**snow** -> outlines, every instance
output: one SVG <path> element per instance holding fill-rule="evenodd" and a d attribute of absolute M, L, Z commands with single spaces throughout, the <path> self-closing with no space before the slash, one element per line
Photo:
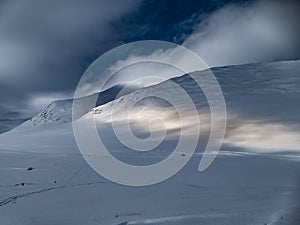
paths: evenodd
<path fill-rule="evenodd" d="M 54 101 L 46 107 L 43 111 L 39 113 L 29 120 L 20 125 L 20 127 L 33 127 L 43 125 L 55 124 L 70 123 L 72 120 L 72 108 L 73 102 L 81 104 L 88 104 L 88 107 L 92 108 L 94 105 L 91 103 L 94 99 L 97 106 L 104 104 L 114 99 L 118 96 L 125 95 L 137 89 L 139 87 L 134 87 L 132 86 L 128 87 L 119 94 L 123 87 L 121 85 L 117 85 L 110 88 L 99 93 L 97 93 L 84 97 L 73 100 L 73 99 L 60 100 Z M 78 117 L 80 117 L 89 111 L 87 110 L 83 110 L 78 112 Z"/>
<path fill-rule="evenodd" d="M 41 112 L 32 118 L 21 125 L 23 127 L 30 127 L 37 126 L 49 123 L 57 123 L 55 122 L 62 123 L 66 123 L 71 122 L 72 118 L 71 116 L 72 114 L 72 107 L 73 101 L 71 100 L 63 100 L 59 101 L 54 101 Z"/>
<path fill-rule="evenodd" d="M 192 224 L 274 224 L 279 221 L 287 221 L 295 216 L 294 212 L 300 204 L 297 200 L 299 190 L 295 183 L 299 169 L 299 162 L 265 156 L 242 156 L 220 155 L 208 170 L 203 173 L 196 171 L 201 155 L 195 155 L 189 163 L 180 173 L 163 183 L 147 187 L 136 188 L 123 186 L 107 181 L 93 171 L 78 154 L 70 154 L 22 153 L 9 152 L 1 151 L 1 162 L 0 175 L 1 179 L 0 206 L 0 212 L 1 224 L 6 225 L 64 224 L 68 225 L 95 224 L 142 224 Z M 128 156 L 119 152 L 119 156 L 123 159 Z M 14 186 L 15 184 L 25 182 L 25 186 Z M 36 169 L 27 171 L 28 166 L 32 166 Z M 161 156 L 151 155 L 157 159 Z"/>
<path fill-rule="evenodd" d="M 300 67 L 300 61 L 294 62 L 286 62 L 262 64 L 252 64 L 217 68 L 213 70 L 223 90 L 227 106 L 227 128 L 224 143 L 231 146 L 242 147 L 248 151 L 263 152 L 300 152 L 300 125 L 299 121 L 300 109 L 299 97 L 300 93 L 300 78 L 298 74 Z M 158 133 L 165 129 L 172 132 L 173 136 L 184 135 L 190 135 L 196 133 L 199 127 L 196 121 L 200 119 L 201 132 L 202 136 L 208 136 L 211 129 L 211 113 L 208 108 L 207 100 L 194 81 L 200 83 L 207 72 L 196 72 L 136 91 L 106 104 L 95 108 L 85 115 L 82 119 L 94 119 L 100 123 L 116 123 L 120 125 L 129 123 L 141 132 L 146 132 L 151 122 L 151 133 Z M 176 85 L 185 88 L 193 101 L 192 105 L 196 107 L 197 114 L 192 108 L 185 94 Z M 153 123 L 154 118 L 164 121 L 164 127 L 160 122 Z M 184 118 L 180 120 L 178 112 L 183 112 Z M 173 108 L 168 101 L 177 103 Z M 183 128 L 183 119 L 185 123 Z"/>
<path fill-rule="evenodd" d="M 83 159 L 76 145 L 72 130 L 72 124 L 68 122 L 70 111 L 70 105 L 64 101 L 52 104 L 25 125 L 0 135 L 0 225 L 52 225 L 56 224 L 69 225 L 112 225 L 149 224 L 162 225 L 167 224 L 180 225 L 210 224 L 214 225 L 225 224 L 235 225 L 246 224 L 299 225 L 299 172 L 300 167 L 298 142 L 299 132 L 299 77 L 300 61 L 265 64 L 254 64 L 216 68 L 214 71 L 225 95 L 229 119 L 225 143 L 216 159 L 208 169 L 199 174 L 198 165 L 201 159 L 206 138 L 206 132 L 200 140 L 195 153 L 185 167 L 178 173 L 166 181 L 158 184 L 144 187 L 129 187 L 110 182 L 97 174 Z M 111 146 L 112 154 L 122 161 L 138 165 L 143 165 L 159 161 L 168 155 L 177 141 L 178 127 L 177 116 L 170 105 L 156 98 L 148 98 L 140 102 L 128 117 L 128 105 L 145 95 L 162 92 L 176 95 L 168 87 L 168 82 L 141 89 L 107 104 L 94 108 L 80 119 L 96 119 L 99 133 L 107 145 Z M 121 128 L 125 121 L 129 119 L 133 124 L 134 133 L 141 138 L 149 134 L 148 122 L 153 118 L 153 114 L 161 116 L 165 121 L 165 128 L 169 131 L 167 140 L 153 151 L 136 154 L 117 141 L 110 123 L 114 122 Z M 209 113 L 204 95 L 193 96 L 204 131 L 209 131 Z M 199 93 L 186 76 L 174 79 L 188 88 L 190 93 Z M 193 115 L 187 112 L 187 121 L 191 121 L 185 130 L 186 135 L 193 131 Z M 152 133 L 159 132 L 162 128 L 155 123 L 151 128 Z M 111 119 L 111 107 L 115 107 L 118 117 Z M 202 72 L 191 75 L 196 79 Z M 31 166 L 34 170 L 26 170 Z M 185 108 L 184 104 L 177 106 Z"/>

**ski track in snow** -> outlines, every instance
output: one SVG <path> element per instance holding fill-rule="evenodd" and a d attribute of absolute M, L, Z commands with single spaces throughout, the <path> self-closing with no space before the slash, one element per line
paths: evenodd
<path fill-rule="evenodd" d="M 54 190 L 59 189 L 71 188 L 81 186 L 86 186 L 100 184 L 106 183 L 102 181 L 103 182 L 93 182 L 80 184 L 66 185 L 59 186 L 43 189 L 35 191 L 24 193 L 9 197 L 0 201 L 0 207 L 4 206 L 11 203 L 15 203 L 17 199 L 18 200 L 29 196 L 31 196 L 45 192 Z"/>

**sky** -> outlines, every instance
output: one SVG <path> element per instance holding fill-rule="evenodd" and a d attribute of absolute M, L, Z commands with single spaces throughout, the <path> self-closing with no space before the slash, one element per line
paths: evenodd
<path fill-rule="evenodd" d="M 0 0 L 0 132 L 6 131 L 26 120 L 41 110 L 53 100 L 71 98 L 78 83 L 84 72 L 95 59 L 105 52 L 119 45 L 139 40 L 160 40 L 169 41 L 189 48 L 201 57 L 210 67 L 237 64 L 300 59 L 300 34 L 298 26 L 300 14 L 298 1 L 262 0 L 123 0 L 100 0 L 74 1 L 68 0 L 52 1 L 40 0 Z M 154 69 L 149 66 L 148 71 Z M 134 76 L 138 76 L 138 71 Z"/>

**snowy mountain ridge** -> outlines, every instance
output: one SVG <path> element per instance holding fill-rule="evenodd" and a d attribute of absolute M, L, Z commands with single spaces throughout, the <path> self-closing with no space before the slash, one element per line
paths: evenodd
<path fill-rule="evenodd" d="M 23 128 L 28 127 L 28 128 L 38 126 L 49 124 L 59 124 L 70 123 L 72 120 L 72 106 L 74 101 L 80 103 L 80 102 L 90 104 L 90 108 L 95 107 L 91 103 L 93 98 L 97 98 L 96 106 L 102 105 L 115 99 L 123 88 L 121 85 L 117 85 L 106 90 L 102 92 L 93 94 L 89 96 L 84 97 L 77 99 L 73 100 L 75 99 L 58 100 L 51 103 L 43 110 L 39 113 L 19 126 Z M 122 92 L 121 96 L 129 93 L 137 89 L 133 87 L 129 87 L 131 88 L 126 88 L 126 91 Z M 80 117 L 89 111 L 84 110 L 80 112 L 79 111 L 78 116 Z"/>
<path fill-rule="evenodd" d="M 300 107 L 297 101 L 300 91 L 300 77 L 297 73 L 300 69 L 300 60 L 296 61 L 290 61 L 270 63 L 248 64 L 211 68 L 221 86 L 226 101 L 227 109 L 234 111 L 244 111 L 248 113 L 262 114 L 268 116 L 270 106 L 264 103 L 271 103 L 271 107 L 275 107 L 272 116 L 278 116 L 282 120 L 293 120 L 298 118 L 297 113 L 300 112 Z M 117 105 L 120 111 L 126 110 L 128 104 L 138 100 L 143 96 L 152 93 L 167 93 L 174 96 L 178 95 L 177 91 L 172 88 L 169 84 L 173 82 L 177 83 L 188 92 L 194 102 L 196 107 L 207 107 L 207 101 L 204 95 L 192 79 L 198 79 L 206 71 L 197 71 L 190 74 L 194 77 L 192 78 L 188 75 L 173 78 L 159 84 L 137 90 L 137 88 L 128 90 L 122 94 L 119 99 L 115 100 L 118 93 L 122 90 L 122 86 L 115 86 L 101 93 L 98 98 L 96 106 L 91 105 L 89 109 L 79 113 L 79 118 L 90 111 L 99 114 L 105 112 L 108 116 L 112 105 Z M 47 124 L 53 124 L 68 123 L 72 121 L 72 109 L 73 99 L 54 101 L 41 112 L 22 124 L 21 127 L 32 127 Z M 169 104 L 156 98 L 149 99 L 149 97 L 140 102 L 140 104 L 164 106 Z M 94 98 L 98 93 L 75 101 L 83 101 L 89 104 L 89 98 Z M 282 105 L 277 104 L 274 98 L 278 98 Z M 292 106 L 292 111 L 285 110 L 285 108 Z M 255 104 L 256 107 L 250 106 Z"/>
<path fill-rule="evenodd" d="M 247 148 L 257 152 L 279 152 L 284 151 L 299 152 L 300 140 L 300 122 L 299 118 L 300 110 L 299 96 L 300 78 L 298 74 L 300 70 L 300 61 L 286 62 L 260 64 L 252 64 L 214 68 L 213 71 L 223 91 L 227 110 L 227 125 L 225 138 L 223 143 L 233 146 Z M 174 78 L 150 87 L 146 87 L 103 105 L 93 108 L 82 119 L 94 119 L 100 123 L 113 123 L 122 126 L 129 123 L 138 130 L 146 133 L 151 123 L 151 132 L 162 133 L 165 129 L 175 135 L 185 135 L 189 136 L 195 134 L 199 128 L 198 120 L 199 118 L 202 135 L 208 137 L 211 130 L 211 118 L 208 101 L 198 85 L 207 71 L 196 71 L 189 74 Z M 172 107 L 168 100 L 176 100 L 176 105 Z M 187 95 L 192 99 L 192 103 L 185 100 Z M 152 123 L 158 119 L 164 123 Z M 178 118 L 178 112 L 184 112 Z M 188 93 L 182 92 L 181 87 Z M 223 129 L 219 126 L 218 130 Z"/>
<path fill-rule="evenodd" d="M 285 114 L 295 118 L 296 111 L 300 113 L 300 106 L 297 100 L 300 94 L 300 76 L 297 74 L 300 69 L 300 60 L 296 61 L 290 61 L 270 63 L 249 64 L 220 67 L 213 68 L 212 70 L 218 81 L 223 92 L 228 109 L 234 111 L 253 111 L 251 113 L 268 115 L 268 110 L 261 112 L 256 112 L 262 107 L 263 109 L 266 102 L 271 103 L 271 107 L 275 107 L 277 109 L 271 113 L 274 116 L 282 110 Z M 128 106 L 138 102 L 135 107 L 149 106 L 168 107 L 172 106 L 168 102 L 155 96 L 163 95 L 169 97 L 174 96 L 178 96 L 178 89 L 174 89 L 173 83 L 175 83 L 185 90 L 192 99 L 197 108 L 209 107 L 206 99 L 201 89 L 194 80 L 199 81 L 206 71 L 196 71 L 186 75 L 176 77 L 158 84 L 140 89 L 107 103 L 91 109 L 87 116 L 93 113 L 103 117 L 105 113 L 109 116 L 112 109 L 126 112 L 129 110 Z M 295 112 L 289 115 L 290 111 L 281 108 L 281 104 L 289 104 Z M 284 101 L 277 104 L 276 98 L 284 98 L 289 101 Z M 293 102 L 290 100 L 296 100 Z"/>
<path fill-rule="evenodd" d="M 72 105 L 73 101 L 70 99 L 66 100 L 63 100 L 55 101 L 51 103 L 41 112 L 36 115 L 29 120 L 25 122 L 20 126 L 25 127 L 27 127 L 36 126 L 49 123 L 58 123 L 56 122 L 66 123 L 70 122 L 72 119 L 71 114 L 72 116 Z"/>

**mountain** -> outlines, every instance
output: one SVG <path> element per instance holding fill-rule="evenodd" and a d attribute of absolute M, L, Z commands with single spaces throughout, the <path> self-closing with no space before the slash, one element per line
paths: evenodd
<path fill-rule="evenodd" d="M 63 101 L 50 105 L 44 116 L 42 112 L 31 121 L 31 126 L 15 129 L 0 135 L 0 211 L 1 225 L 64 224 L 64 225 L 135 224 L 186 225 L 205 224 L 217 225 L 222 224 L 240 225 L 245 224 L 281 224 L 298 225 L 300 204 L 299 199 L 299 173 L 300 169 L 299 134 L 300 61 L 232 66 L 213 69 L 222 89 L 226 102 L 228 117 L 226 135 L 217 158 L 208 169 L 200 173 L 198 169 L 199 163 L 203 158 L 202 150 L 207 141 L 200 139 L 194 154 L 184 167 L 169 179 L 157 184 L 139 188 L 119 185 L 104 178 L 89 166 L 78 149 L 74 136 L 72 126 L 69 122 L 71 101 Z M 177 145 L 180 128 L 184 129 L 183 135 L 194 134 L 195 116 L 200 116 L 200 132 L 210 130 L 210 113 L 205 97 L 194 81 L 205 75 L 205 71 L 198 71 L 149 87 L 137 90 L 112 101 L 111 96 L 99 106 L 91 109 L 87 104 L 83 112 L 89 111 L 73 124 L 88 121 L 92 118 L 96 123 L 99 136 L 112 155 L 120 161 L 136 166 L 149 165 L 162 162 Z M 132 144 L 130 139 L 123 144 L 115 133 L 127 136 L 126 126 L 128 121 L 133 133 L 140 138 L 141 148 L 148 145 L 147 139 L 154 137 L 154 141 L 159 140 L 158 135 L 165 127 L 167 139 L 150 151 L 135 151 L 126 144 Z M 176 112 L 170 103 L 156 96 L 163 94 L 167 99 L 184 100 L 185 94 L 172 87 L 173 83 L 179 85 L 187 91 L 199 113 L 193 114 L 188 102 L 180 101 L 176 103 L 177 110 L 186 109 L 183 115 L 187 121 L 186 127 L 180 126 Z M 105 155 L 89 155 L 97 165 L 98 159 L 107 160 Z M 88 133 L 84 130 L 84 145 L 92 146 Z M 173 158 L 173 162 L 187 158 L 188 154 L 178 154 Z M 125 171 L 119 174 L 126 179 L 135 177 Z M 166 171 L 156 170 L 156 174 L 162 174 Z M 112 108 L 116 116 L 111 118 Z M 163 119 L 164 123 L 160 120 L 152 120 L 158 117 Z M 170 166 L 164 170 L 173 170 Z M 33 125 L 32 121 L 38 122 Z"/>
<path fill-rule="evenodd" d="M 230 66 L 212 68 L 212 71 L 217 79 L 222 90 L 225 100 L 227 109 L 232 113 L 248 115 L 269 120 L 294 123 L 295 121 L 299 122 L 300 108 L 299 95 L 300 97 L 300 77 L 298 74 L 300 70 L 300 60 L 296 61 L 290 61 L 270 63 L 251 64 Z M 132 105 L 136 102 L 139 102 L 135 107 L 147 106 L 148 105 L 162 107 L 170 106 L 167 102 L 156 96 L 163 96 L 167 98 L 182 97 L 178 94 L 179 88 L 174 88 L 174 84 L 178 85 L 180 89 L 184 89 L 192 100 L 194 104 L 197 108 L 201 108 L 208 107 L 207 99 L 201 89 L 195 81 L 200 82 L 208 71 L 195 71 L 195 72 L 171 79 L 162 83 L 141 89 L 131 93 L 118 99 L 99 106 L 93 109 L 89 114 L 94 113 L 102 116 L 110 114 L 112 107 L 120 112 L 127 112 L 129 109 L 128 105 Z M 186 102 L 180 102 L 184 105 Z"/>
<path fill-rule="evenodd" d="M 288 61 L 284 62 L 266 63 L 240 65 L 211 68 L 222 90 L 225 99 L 227 110 L 232 113 L 247 115 L 251 115 L 253 117 L 264 118 L 268 120 L 287 122 L 294 123 L 295 121 L 299 122 L 300 108 L 299 95 L 300 97 L 300 77 L 298 74 L 300 70 L 300 61 Z M 94 108 L 89 114 L 97 114 L 102 117 L 109 115 L 113 107 L 115 111 L 124 112 L 130 110 L 129 105 L 135 104 L 135 107 L 147 106 L 166 107 L 170 107 L 170 103 L 157 96 L 162 96 L 170 99 L 175 98 L 181 99 L 180 89 L 184 90 L 192 100 L 196 108 L 204 108 L 209 106 L 207 100 L 201 89 L 196 82 L 203 82 L 203 78 L 209 72 L 205 71 L 195 71 L 195 72 L 178 77 L 173 78 L 159 84 L 137 90 L 125 96 Z M 182 101 L 182 107 L 187 103 Z"/>
<path fill-rule="evenodd" d="M 220 67 L 212 70 L 222 89 L 225 100 L 227 123 L 226 134 L 223 143 L 232 146 L 236 146 L 257 152 L 270 152 L 293 151 L 299 152 L 300 141 L 299 137 L 300 131 L 300 77 L 298 73 L 300 69 L 300 61 L 289 61 L 283 62 L 254 64 Z M 191 136 L 197 133 L 200 127 L 203 138 L 207 138 L 211 132 L 212 116 L 210 107 L 214 107 L 217 115 L 214 119 L 214 130 L 221 132 L 223 128 L 221 110 L 220 105 L 209 106 L 205 95 L 197 84 L 202 83 L 209 90 L 212 85 L 206 78 L 210 71 L 196 71 L 189 74 L 174 78 L 153 86 L 143 88 L 103 105 L 96 107 L 86 114 L 82 119 L 97 119 L 99 124 L 108 123 L 113 123 L 125 128 L 124 124 L 130 123 L 131 129 L 148 136 L 151 123 L 151 134 L 162 134 L 166 129 L 170 137 L 181 135 Z M 211 90 L 212 101 L 219 101 L 215 97 L 219 94 Z"/>
<path fill-rule="evenodd" d="M 225 99 L 227 115 L 227 124 L 226 135 L 223 143 L 228 145 L 241 147 L 261 152 L 299 151 L 300 141 L 298 137 L 300 128 L 300 105 L 299 101 L 300 91 L 300 78 L 298 74 L 300 70 L 300 61 L 288 61 L 282 62 L 239 65 L 214 68 L 212 70 L 222 90 Z M 96 106 L 93 108 L 92 100 L 97 94 L 74 100 L 78 106 L 77 118 L 88 119 L 96 119 L 100 124 L 113 122 L 120 124 L 130 123 L 132 128 L 136 129 L 143 137 L 149 135 L 148 125 L 151 121 L 151 130 L 153 134 L 162 132 L 166 129 L 170 137 L 181 134 L 186 135 L 196 134 L 201 126 L 201 138 L 208 138 L 211 128 L 211 116 L 209 106 L 205 95 L 197 83 L 207 82 L 206 78 L 210 71 L 197 71 L 174 78 L 155 85 L 137 90 L 133 88 L 124 93 L 118 99 L 114 99 L 123 87 L 115 86 L 99 94 Z M 53 124 L 64 124 L 72 122 L 72 106 L 74 99 L 53 102 L 40 113 L 20 126 L 20 128 L 25 128 Z M 157 116 L 164 121 L 164 127 L 158 122 L 153 122 Z M 180 120 L 179 112 L 181 112 L 183 120 Z M 266 130 L 273 131 L 266 134 Z M 218 122 L 221 118 L 215 118 Z M 215 130 L 223 130 L 221 127 Z M 223 126 L 215 123 L 218 126 Z"/>
<path fill-rule="evenodd" d="M 297 73 L 300 69 L 300 61 L 288 61 L 284 62 L 250 64 L 212 68 L 212 71 L 217 79 L 222 89 L 225 98 L 227 109 L 235 113 L 251 114 L 252 116 L 263 117 L 270 119 L 290 122 L 299 121 L 300 107 L 299 99 L 300 91 L 300 78 Z M 114 101 L 116 97 L 123 87 L 118 85 L 99 93 L 76 100 L 79 104 L 88 104 L 81 108 L 85 109 L 78 113 L 78 118 L 87 113 L 93 106 L 89 101 L 98 95 L 96 106 L 97 108 L 91 111 L 97 112 L 110 111 L 109 107 L 113 104 L 117 105 L 120 111 L 124 110 L 128 105 L 144 96 L 153 93 L 154 96 L 168 93 L 169 97 L 178 96 L 177 89 L 174 89 L 172 83 L 176 83 L 187 92 L 193 101 L 196 107 L 207 107 L 208 105 L 204 94 L 195 81 L 200 81 L 201 76 L 205 75 L 206 71 L 196 71 L 191 74 L 173 78 L 160 84 L 140 89 L 132 87 L 123 92 L 119 99 Z M 72 109 L 73 99 L 54 101 L 41 112 L 21 125 L 23 127 L 29 127 L 52 123 L 67 123 L 72 121 Z M 147 100 L 140 101 L 140 104 L 146 104 L 152 101 L 151 105 L 156 104 L 160 105 L 164 104 L 168 106 L 167 102 L 157 98 L 151 98 L 147 97 Z"/>
<path fill-rule="evenodd" d="M 72 99 L 60 100 L 54 101 L 50 104 L 42 111 L 33 117 L 22 124 L 21 123 L 21 127 L 31 127 L 43 125 L 47 124 L 60 123 L 68 123 L 72 121 L 72 106 L 74 101 L 81 104 L 90 104 L 91 100 L 97 97 L 96 107 L 102 105 L 115 99 L 123 88 L 124 87 L 120 85 L 116 85 L 104 91 L 99 93 L 95 93 L 92 95 L 76 99 Z M 121 93 L 120 96 L 127 94 L 136 90 L 136 88 L 131 87 L 125 89 L 127 90 Z M 88 110 L 94 106 L 92 104 L 88 106 L 89 109 L 78 112 L 78 117 L 80 117 L 89 111 Z"/>
<path fill-rule="evenodd" d="M 235 146 L 257 152 L 277 152 L 286 151 L 298 152 L 300 143 L 299 137 L 300 125 L 300 105 L 299 101 L 300 91 L 300 78 L 298 74 L 300 70 L 300 61 L 288 61 L 271 63 L 251 64 L 213 68 L 212 70 L 223 92 L 226 104 L 227 122 L 226 134 L 223 143 L 229 146 Z M 127 123 L 143 137 L 149 136 L 149 126 L 151 122 L 151 133 L 156 135 L 166 131 L 171 139 L 181 135 L 196 135 L 201 126 L 201 139 L 207 139 L 211 132 L 211 112 L 205 95 L 197 83 L 203 82 L 210 89 L 209 81 L 205 80 L 210 71 L 196 71 L 189 74 L 174 78 L 155 85 L 137 90 L 131 89 L 117 99 L 115 98 L 123 86 L 116 86 L 99 94 L 96 106 L 93 108 L 92 100 L 96 94 L 75 100 L 75 103 L 79 105 L 77 114 L 77 118 L 88 119 L 96 119 L 100 127 L 104 124 L 109 124 L 113 122 L 124 129 Z M 45 125 L 54 125 L 67 124 L 72 121 L 72 105 L 74 100 L 55 101 L 40 113 L 20 126 L 21 129 Z M 224 125 L 214 122 L 215 130 L 222 132 Z M 221 121 L 220 114 L 215 120 Z M 211 93 L 214 98 L 217 93 Z M 159 121 L 164 120 L 163 126 Z M 266 134 L 266 130 L 271 131 Z"/>

